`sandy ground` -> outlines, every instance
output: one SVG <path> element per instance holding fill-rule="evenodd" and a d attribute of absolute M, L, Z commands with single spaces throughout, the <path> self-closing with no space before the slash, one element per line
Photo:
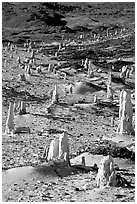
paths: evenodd
<path fill-rule="evenodd" d="M 38 168 L 30 167 L 24 167 L 14 168 L 7 171 L 3 173 L 3 201 L 27 202 L 31 200 L 32 201 L 39 202 L 50 201 L 54 202 L 58 201 L 79 202 L 97 202 L 95 201 L 104 202 L 130 202 L 134 201 L 134 188 L 124 188 L 120 187 L 116 188 L 117 187 L 96 188 L 96 180 L 95 180 L 97 173 L 96 171 L 90 171 L 85 173 L 81 170 L 73 171 L 69 168 L 63 169 L 56 169 L 60 176 L 64 176 L 59 178 L 53 170 L 53 167 L 47 166 L 46 164 Z M 133 179 L 135 175 L 133 170 L 134 164 L 129 162 L 128 160 L 116 158 L 114 160 L 115 165 L 119 166 L 119 171 L 122 176 L 128 180 Z M 93 155 L 85 153 L 71 160 L 72 167 L 74 164 L 81 165 L 81 157 L 85 155 L 86 162 L 86 166 L 93 166 L 94 162 L 99 165 L 100 161 L 103 156 L 99 155 Z M 83 186 L 88 183 L 90 185 L 88 190 L 83 190 Z"/>
<path fill-rule="evenodd" d="M 42 156 L 45 145 L 49 145 L 51 140 L 64 128 L 69 133 L 70 153 L 70 158 L 74 158 L 84 152 L 88 152 L 100 154 L 108 154 L 104 149 L 111 150 L 111 145 L 102 139 L 103 137 L 108 139 L 113 138 L 117 135 L 116 130 L 118 125 L 119 91 L 120 85 L 116 83 L 112 83 L 115 91 L 115 95 L 114 106 L 106 101 L 106 92 L 102 91 L 91 94 L 81 95 L 83 96 L 66 94 L 64 97 L 64 92 L 59 87 L 59 104 L 54 107 L 52 117 L 47 117 L 46 108 L 51 102 L 49 91 L 54 88 L 55 84 L 61 85 L 83 79 L 91 80 L 85 74 L 77 72 L 71 76 L 67 75 L 66 82 L 58 76 L 47 71 L 47 65 L 51 62 L 52 58 L 41 54 L 36 55 L 36 61 L 37 65 L 43 63 L 42 74 L 37 74 L 36 70 L 32 70 L 32 76 L 28 76 L 27 82 L 20 82 L 17 75 L 25 71 L 17 65 L 16 59 L 19 54 L 22 61 L 25 55 L 29 55 L 19 47 L 17 54 L 13 54 L 13 58 L 10 58 L 10 51 L 3 52 L 3 59 L 7 59 L 7 66 L 3 68 L 3 103 L 2 116 L 3 132 L 4 132 L 8 108 L 10 98 L 16 101 L 24 99 L 26 102 L 28 114 L 24 117 L 24 121 L 16 114 L 15 121 L 16 125 L 22 125 L 26 123 L 31 128 L 31 133 L 27 134 L 3 135 L 2 142 L 3 189 L 3 201 L 10 202 L 24 201 L 25 202 L 33 201 L 38 202 L 55 201 L 85 202 L 83 201 L 92 202 L 135 202 L 135 188 L 111 188 L 97 189 L 95 180 L 97 172 L 91 171 L 86 173 L 81 171 L 75 172 L 68 172 L 68 175 L 62 178 L 57 176 L 55 172 L 50 175 L 35 171 L 35 166 L 43 164 Z M 127 153 L 127 149 L 124 149 L 126 155 L 122 166 L 120 166 L 120 156 L 124 153 L 120 152 L 114 151 L 117 158 L 119 168 L 121 168 L 121 175 L 129 181 L 131 181 L 132 186 L 135 186 L 134 162 Z M 95 77 L 100 77 L 96 82 L 98 85 L 102 80 L 105 84 L 108 75 L 105 71 L 101 73 L 96 73 Z M 76 188 L 82 186 L 90 180 L 92 186 L 90 190 L 82 191 L 77 191 Z M 95 94 L 103 102 L 99 104 L 94 104 L 93 99 Z M 89 105 L 82 108 L 77 108 L 74 104 L 85 103 Z M 111 118 L 113 114 L 115 115 L 114 127 L 111 126 Z M 15 170 L 6 173 L 4 169 L 11 169 L 16 167 L 20 167 Z M 127 81 L 134 82 L 134 74 L 133 73 Z M 87 165 L 92 165 L 91 162 L 93 158 L 87 158 Z M 17 178 L 12 175 L 20 175 L 24 178 Z M 23 166 L 34 166 L 27 169 Z M 96 163 L 101 160 L 96 158 Z M 55 58 L 54 63 L 59 62 Z M 79 163 L 79 158 L 78 160 L 73 163 Z M 133 108 L 135 102 L 133 98 Z"/>

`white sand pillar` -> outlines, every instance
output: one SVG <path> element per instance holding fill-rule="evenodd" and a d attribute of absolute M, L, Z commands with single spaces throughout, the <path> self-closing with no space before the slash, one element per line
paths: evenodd
<path fill-rule="evenodd" d="M 47 156 L 47 161 L 56 161 L 58 157 L 59 151 L 59 142 L 58 138 L 56 138 L 51 141 Z"/>
<path fill-rule="evenodd" d="M 84 167 L 85 165 L 85 157 L 83 155 L 82 160 L 82 162 L 81 162 Z"/>
<path fill-rule="evenodd" d="M 85 70 L 89 69 L 88 68 L 88 58 L 86 58 L 84 65 Z"/>
<path fill-rule="evenodd" d="M 32 50 L 31 54 L 31 58 L 32 60 L 35 56 L 34 50 Z"/>
<path fill-rule="evenodd" d="M 60 51 L 62 46 L 60 45 L 62 44 L 59 44 L 58 53 Z"/>
<path fill-rule="evenodd" d="M 67 76 L 65 72 L 64 75 L 64 81 L 66 81 Z"/>
<path fill-rule="evenodd" d="M 18 55 L 17 62 L 20 63 L 21 63 L 20 55 L 19 57 Z"/>
<path fill-rule="evenodd" d="M 5 58 L 4 65 L 5 69 L 7 65 L 7 60 Z"/>
<path fill-rule="evenodd" d="M 112 82 L 112 75 L 110 71 L 108 78 L 108 84 L 110 84 L 111 86 Z"/>
<path fill-rule="evenodd" d="M 117 28 L 115 31 L 115 35 L 119 34 L 118 33 Z"/>
<path fill-rule="evenodd" d="M 95 39 L 96 38 L 96 34 L 94 32 L 93 38 Z"/>
<path fill-rule="evenodd" d="M 62 161 L 64 163 L 65 162 L 68 166 L 69 164 L 69 142 L 68 138 L 67 133 L 66 134 L 65 132 L 61 134 L 59 138 L 59 154 L 58 159 Z"/>
<path fill-rule="evenodd" d="M 113 64 L 111 69 L 114 70 L 115 70 L 115 68 Z"/>
<path fill-rule="evenodd" d="M 60 163 L 64 163 L 62 164 L 68 165 L 70 164 L 69 159 L 69 143 L 67 135 L 67 133 L 63 133 L 59 135 L 59 138 L 56 138 L 51 141 L 49 149 L 47 155 L 47 161 L 58 161 Z"/>
<path fill-rule="evenodd" d="M 29 65 L 25 65 L 25 70 L 27 73 L 28 66 Z"/>
<path fill-rule="evenodd" d="M 10 51 L 13 51 L 13 44 L 11 44 L 10 49 Z"/>
<path fill-rule="evenodd" d="M 14 130 L 14 114 L 13 109 L 14 111 L 14 103 L 12 102 L 10 102 L 9 107 L 7 119 L 6 124 L 5 133 L 10 133 L 10 131 Z"/>
<path fill-rule="evenodd" d="M 125 81 L 127 69 L 127 66 L 123 66 L 122 69 L 121 74 L 120 72 L 120 76 L 123 80 L 124 81 Z"/>
<path fill-rule="evenodd" d="M 52 97 L 52 104 L 58 103 L 58 98 L 59 100 L 57 89 L 57 85 L 55 85 L 55 86 Z"/>
<path fill-rule="evenodd" d="M 95 95 L 94 98 L 94 103 L 97 103 L 98 99 L 97 101 L 97 95 Z"/>
<path fill-rule="evenodd" d="M 36 64 L 36 58 L 33 58 L 32 61 L 33 66 L 37 65 Z"/>
<path fill-rule="evenodd" d="M 109 35 L 109 29 L 107 29 L 107 38 Z"/>
<path fill-rule="evenodd" d="M 20 102 L 18 103 L 19 102 L 14 102 L 14 110 L 13 108 L 14 113 L 17 113 L 20 108 Z"/>
<path fill-rule="evenodd" d="M 7 45 L 5 48 L 5 52 L 8 50 Z"/>
<path fill-rule="evenodd" d="M 30 63 L 29 65 L 28 63 L 27 74 L 31 75 Z"/>
<path fill-rule="evenodd" d="M 97 178 L 96 176 L 97 187 L 101 187 L 100 188 L 107 186 L 114 186 L 112 187 L 116 186 L 117 183 L 116 178 L 114 167 L 114 165 L 113 158 L 109 155 L 107 156 L 106 156 L 101 160 L 100 165 L 98 171 Z"/>
<path fill-rule="evenodd" d="M 82 59 L 81 67 L 82 66 L 84 66 L 84 60 Z"/>
<path fill-rule="evenodd" d="M 120 100 L 119 117 L 119 125 L 117 131 L 119 133 L 124 134 L 122 133 L 132 134 L 134 131 L 132 123 L 133 114 L 133 110 L 131 100 L 131 94 L 130 90 L 122 90 L 120 94 Z"/>
<path fill-rule="evenodd" d="M 127 68 L 126 75 L 126 79 L 129 78 L 130 72 L 129 68 L 128 70 Z"/>
<path fill-rule="evenodd" d="M 93 77 L 94 76 L 94 72 L 93 72 L 91 60 L 89 60 L 88 65 L 88 75 L 89 77 Z"/>
<path fill-rule="evenodd" d="M 113 96 L 112 83 L 112 76 L 110 72 L 108 79 L 107 88 L 107 99 L 113 100 Z"/>
<path fill-rule="evenodd" d="M 111 126 L 114 127 L 114 114 L 111 118 Z"/>
<path fill-rule="evenodd" d="M 112 100 L 113 100 L 113 92 L 112 88 L 110 84 L 108 84 L 107 87 L 107 99 Z"/>
<path fill-rule="evenodd" d="M 49 72 L 52 71 L 53 66 L 52 66 L 51 62 L 48 67 L 48 70 Z"/>
<path fill-rule="evenodd" d="M 53 70 L 53 74 L 56 74 L 56 67 L 54 67 Z"/>

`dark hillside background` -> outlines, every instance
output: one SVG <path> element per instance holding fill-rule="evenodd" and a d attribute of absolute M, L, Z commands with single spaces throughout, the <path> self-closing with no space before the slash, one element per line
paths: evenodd
<path fill-rule="evenodd" d="M 48 35 L 59 34 L 59 35 L 72 33 L 87 32 L 94 32 L 98 33 L 103 31 L 110 27 L 119 27 L 117 28 L 125 27 L 130 30 L 134 30 L 135 14 L 135 2 L 106 2 L 102 3 L 88 2 L 60 2 L 62 3 L 54 2 L 18 2 L 14 3 L 4 2 L 2 4 L 2 23 L 3 41 L 8 41 L 19 42 L 24 40 L 27 38 L 31 38 L 31 40 L 46 40 Z"/>

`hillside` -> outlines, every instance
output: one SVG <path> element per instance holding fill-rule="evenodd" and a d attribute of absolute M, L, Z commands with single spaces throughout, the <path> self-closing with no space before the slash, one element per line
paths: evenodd
<path fill-rule="evenodd" d="M 2 2 L 2 19 L 3 37 L 3 41 L 18 41 L 18 39 L 22 39 L 29 38 L 37 40 L 39 39 L 39 37 L 45 40 L 47 34 L 75 33 L 87 31 L 93 31 L 99 33 L 105 31 L 109 27 L 113 28 L 114 27 L 122 28 L 123 26 L 130 30 L 134 29 L 135 15 L 135 10 L 133 2 L 129 3 L 124 2 L 120 3 L 117 2 L 113 3 L 74 3 L 76 2 L 68 3 L 59 3 L 55 2 L 49 3 L 34 3 L 14 3 Z"/>

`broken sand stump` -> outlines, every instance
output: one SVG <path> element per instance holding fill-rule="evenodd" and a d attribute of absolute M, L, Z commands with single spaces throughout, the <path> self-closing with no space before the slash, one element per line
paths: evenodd
<path fill-rule="evenodd" d="M 58 57 L 58 52 L 55 52 L 55 57 Z"/>
<path fill-rule="evenodd" d="M 30 133 L 30 129 L 28 124 L 30 121 L 30 120 L 29 116 L 21 115 L 15 115 L 14 117 L 14 111 L 18 111 L 16 110 L 20 107 L 16 107 L 16 104 L 12 102 L 10 102 L 9 107 L 8 115 L 6 123 L 5 134 L 13 133 L 11 134 L 13 134 L 25 132 L 25 133 L 28 132 Z M 24 103 L 21 103 L 21 109 L 24 113 L 25 110 L 25 106 Z"/>
<path fill-rule="evenodd" d="M 107 186 L 114 186 L 112 187 L 116 186 L 117 183 L 116 176 L 114 168 L 114 164 L 113 159 L 109 154 L 108 156 L 106 156 L 101 160 L 100 165 L 98 171 L 97 178 L 96 176 L 97 187 L 101 187 L 100 188 Z"/>
<path fill-rule="evenodd" d="M 19 80 L 22 81 L 26 81 L 26 76 L 23 72 L 23 74 L 19 74 Z"/>
<path fill-rule="evenodd" d="M 48 70 L 50 73 L 53 69 L 53 64 L 49 63 Z"/>
<path fill-rule="evenodd" d="M 13 110 L 15 114 L 19 112 L 20 106 L 20 102 L 14 102 L 14 109 Z"/>
<path fill-rule="evenodd" d="M 131 100 L 131 94 L 130 90 L 122 90 L 120 94 L 120 99 L 119 116 L 119 125 L 117 131 L 119 133 L 124 134 L 122 133 L 132 134 L 134 133 L 133 124 L 132 126 L 133 110 Z"/>
<path fill-rule="evenodd" d="M 14 119 L 15 123 L 15 127 L 13 131 L 14 134 L 25 133 L 29 133 L 30 135 L 30 127 L 31 119 L 29 115 L 25 114 L 26 115 L 22 114 L 19 114 L 15 116 L 15 121 Z"/>
<path fill-rule="evenodd" d="M 47 117 L 52 117 L 54 112 L 54 104 L 49 104 L 46 109 L 46 113 Z"/>
<path fill-rule="evenodd" d="M 36 70 L 38 74 L 42 74 L 42 71 L 41 66 L 37 66 L 39 67 L 36 67 Z"/>
<path fill-rule="evenodd" d="M 7 119 L 6 124 L 5 133 L 7 134 L 14 130 L 14 111 L 13 113 L 14 107 L 14 103 L 12 102 L 10 102 L 9 107 Z"/>
<path fill-rule="evenodd" d="M 13 58 L 13 52 L 10 56 L 10 58 Z"/>

